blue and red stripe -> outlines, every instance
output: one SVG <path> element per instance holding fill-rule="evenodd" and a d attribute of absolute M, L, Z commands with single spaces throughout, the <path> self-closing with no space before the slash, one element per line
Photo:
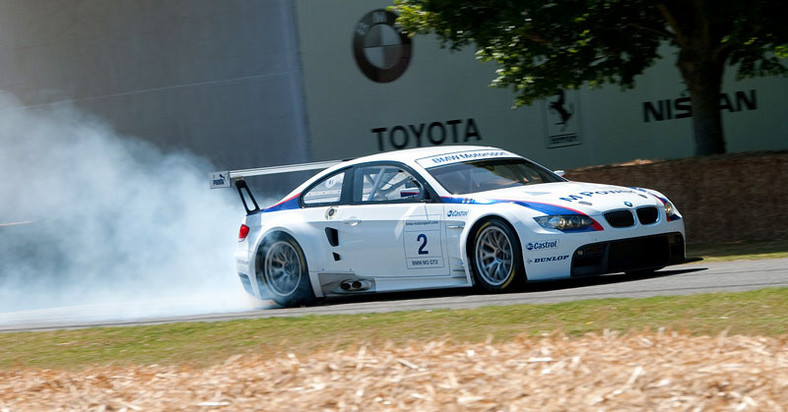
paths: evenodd
<path fill-rule="evenodd" d="M 299 202 L 300 193 L 299 193 L 291 197 L 283 200 L 271 206 L 264 209 L 263 212 L 264 213 L 284 210 L 297 209 L 300 207 Z"/>
<path fill-rule="evenodd" d="M 514 200 L 506 200 L 502 199 L 477 201 L 477 199 L 469 198 L 442 197 L 443 203 L 474 204 L 486 204 L 507 203 L 516 204 L 545 214 L 550 216 L 559 215 L 579 215 L 589 218 L 593 223 L 591 226 L 574 231 L 600 231 L 605 229 L 595 220 L 583 212 L 570 208 L 556 205 L 537 202 L 529 202 Z"/>

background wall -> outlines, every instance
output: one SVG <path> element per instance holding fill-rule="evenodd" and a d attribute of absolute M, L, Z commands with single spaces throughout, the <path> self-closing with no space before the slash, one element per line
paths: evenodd
<path fill-rule="evenodd" d="M 103 118 L 121 133 L 142 138 L 166 149 L 186 149 L 210 159 L 218 169 L 257 167 L 262 165 L 306 161 L 309 156 L 293 4 L 287 0 L 167 0 L 115 1 L 93 0 L 5 0 L 0 2 L 0 90 L 13 94 L 29 108 L 68 103 Z"/>
<path fill-rule="evenodd" d="M 788 192 L 784 189 L 788 176 L 788 152 L 778 152 L 734 154 L 664 161 L 644 161 L 613 165 L 582 168 L 568 171 L 566 176 L 572 181 L 601 182 L 626 186 L 648 187 L 659 191 L 668 196 L 684 216 L 688 244 L 742 241 L 788 239 Z"/>
<path fill-rule="evenodd" d="M 622 92 L 618 87 L 572 91 L 512 111 L 512 92 L 488 87 L 496 66 L 476 62 L 470 49 L 452 53 L 428 36 L 413 37 L 405 70 L 401 76 L 378 83 L 365 76 L 356 60 L 359 40 L 366 56 L 384 66 L 402 61 L 396 30 L 370 13 L 390 6 L 390 0 L 345 0 L 339 3 L 320 0 L 24 0 L 0 0 L 0 90 L 16 95 L 28 110 L 68 103 L 103 118 L 122 134 L 139 137 L 166 149 L 187 150 L 209 159 L 217 170 L 247 168 L 306 161 L 353 157 L 386 150 L 423 145 L 465 143 L 497 145 L 523 154 L 553 168 L 568 168 L 645 158 L 669 159 L 692 156 L 693 146 L 685 92 L 668 47 L 663 50 L 664 60 L 640 77 L 636 89 Z M 730 151 L 781 150 L 788 148 L 788 125 L 781 109 L 788 104 L 788 78 L 766 78 L 735 82 L 730 70 L 724 88 L 728 102 L 723 114 Z M 290 188 L 304 176 L 283 176 L 269 182 L 279 193 Z M 568 116 L 562 124 L 561 110 Z"/>
<path fill-rule="evenodd" d="M 368 13 L 391 5 L 387 0 L 347 0 L 340 3 L 317 0 L 296 0 L 299 32 L 313 157 L 322 159 L 355 156 L 403 147 L 467 142 L 500 146 L 525 155 L 555 169 L 626 161 L 638 158 L 679 158 L 693 156 L 691 120 L 688 116 L 688 97 L 675 65 L 675 51 L 667 47 L 662 49 L 663 60 L 639 77 L 635 90 L 622 91 L 617 85 L 595 90 L 565 91 L 563 98 L 557 96 L 536 102 L 531 106 L 512 110 L 513 97 L 511 91 L 487 87 L 495 75 L 495 65 L 478 63 L 469 49 L 454 53 L 440 48 L 433 36 L 418 36 L 412 39 L 410 61 L 403 75 L 389 82 L 376 82 L 365 76 L 354 58 L 354 41 L 360 31 L 368 47 L 387 43 L 390 52 L 397 47 L 397 38 L 375 39 L 376 31 L 365 26 L 385 27 L 385 22 L 370 19 Z M 782 77 L 735 81 L 733 72 L 729 70 L 724 86 L 726 97 L 723 115 L 729 151 L 776 150 L 788 148 L 788 124 L 783 117 L 783 108 L 788 102 L 788 79 Z M 560 110 L 569 116 L 563 125 Z M 468 132 L 469 118 L 475 127 Z"/>

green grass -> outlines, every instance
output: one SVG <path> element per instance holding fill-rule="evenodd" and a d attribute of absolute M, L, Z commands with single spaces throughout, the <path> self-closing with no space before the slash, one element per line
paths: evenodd
<path fill-rule="evenodd" d="M 687 257 L 701 257 L 706 261 L 710 262 L 721 261 L 746 260 L 777 258 L 788 258 L 788 241 L 784 240 L 778 240 L 774 241 L 748 242 L 737 242 L 710 244 L 689 244 L 687 248 Z"/>
<path fill-rule="evenodd" d="M 501 306 L 466 310 L 417 311 L 355 315 L 316 315 L 294 318 L 270 318 L 209 323 L 180 323 L 149 326 L 104 328 L 0 334 L 0 368 L 29 367 L 78 369 L 93 365 L 170 364 L 202 367 L 222 362 L 234 354 L 255 353 L 274 356 L 290 352 L 303 355 L 316 351 L 346 348 L 361 344 L 377 345 L 389 342 L 398 345 L 429 340 L 445 340 L 456 343 L 509 340 L 523 334 L 536 336 L 555 332 L 576 336 L 608 329 L 625 332 L 666 328 L 701 335 L 715 335 L 727 330 L 729 334 L 777 336 L 786 334 L 788 325 L 788 288 L 773 288 L 747 292 L 691 295 L 640 299 L 603 299 L 554 304 Z"/>

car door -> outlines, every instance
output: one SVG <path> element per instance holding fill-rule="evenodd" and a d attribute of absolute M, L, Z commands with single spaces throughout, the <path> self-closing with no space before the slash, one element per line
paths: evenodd
<path fill-rule="evenodd" d="M 436 275 L 449 275 L 445 254 L 444 231 L 441 224 L 442 204 L 436 202 L 422 181 L 403 165 L 382 163 L 356 166 L 352 173 L 352 196 L 350 204 L 342 207 L 338 219 L 342 224 L 339 231 L 343 256 L 348 260 L 353 272 L 359 276 L 392 277 Z"/>

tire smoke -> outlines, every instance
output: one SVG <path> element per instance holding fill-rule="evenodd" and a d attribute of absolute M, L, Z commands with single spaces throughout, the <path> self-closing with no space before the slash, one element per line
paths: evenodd
<path fill-rule="evenodd" d="M 244 310 L 251 306 L 235 274 L 233 256 L 242 209 L 232 190 L 208 190 L 208 174 L 213 168 L 209 161 L 183 150 L 166 152 L 150 143 L 131 137 L 121 136 L 102 120 L 66 105 L 52 105 L 41 108 L 23 108 L 12 96 L 0 95 L 0 173 L 2 177 L 0 211 L 0 324 L 4 312 L 34 314 L 45 308 L 63 308 L 61 312 L 73 320 L 134 319 L 166 315 L 196 314 Z M 65 310 L 74 305 L 86 310 Z"/>

